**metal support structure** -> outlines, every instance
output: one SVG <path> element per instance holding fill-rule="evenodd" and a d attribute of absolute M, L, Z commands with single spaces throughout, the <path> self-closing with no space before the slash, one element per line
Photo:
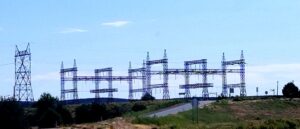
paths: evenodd
<path fill-rule="evenodd" d="M 144 96 L 147 92 L 147 83 L 146 85 L 147 81 L 146 78 L 147 80 L 146 75 L 146 64 L 144 60 L 143 61 L 143 65 L 141 73 L 142 71 L 142 79 L 143 77 L 142 81 L 143 95 Z"/>
<path fill-rule="evenodd" d="M 78 91 L 77 87 L 78 81 L 76 78 L 77 76 L 77 72 L 78 70 L 77 69 L 76 60 L 74 59 L 73 67 L 71 68 L 67 68 L 65 69 L 62 61 L 60 73 L 61 77 L 61 100 L 63 101 L 67 99 L 66 96 L 66 94 L 72 94 L 74 100 L 78 99 Z M 71 80 L 73 84 L 73 88 L 71 89 L 65 89 L 65 82 L 66 78 L 70 78 L 70 77 L 66 75 L 68 75 L 71 74 L 71 79 Z"/>
<path fill-rule="evenodd" d="M 222 88 L 222 95 L 224 96 L 228 96 L 228 88 L 240 88 L 240 96 L 246 96 L 246 91 L 245 74 L 245 61 L 243 51 L 241 51 L 241 55 L 240 60 L 226 61 L 225 59 L 225 55 L 223 52 L 222 63 Z M 240 83 L 236 84 L 227 84 L 227 78 L 226 73 L 227 75 L 227 66 L 229 65 L 239 65 L 240 67 L 239 73 L 240 75 Z"/>
<path fill-rule="evenodd" d="M 128 79 L 129 87 L 129 98 L 128 96 L 129 100 L 131 100 L 133 99 L 133 91 L 132 93 L 133 89 L 132 76 L 132 69 L 131 62 L 129 62 L 129 67 L 128 71 L 129 81 Z"/>
<path fill-rule="evenodd" d="M 152 94 L 152 89 L 150 88 L 151 82 L 151 71 L 150 73 L 151 69 L 151 65 L 149 63 L 150 59 L 149 52 L 147 52 L 146 63 L 146 84 L 147 94 L 148 92 L 151 96 Z"/>
<path fill-rule="evenodd" d="M 168 99 L 170 98 L 169 94 L 168 83 L 168 75 L 169 75 L 167 71 L 168 71 L 168 62 L 166 50 L 164 50 L 164 55 L 163 59 L 157 60 L 150 60 L 149 53 L 148 51 L 147 54 L 146 69 L 146 73 L 147 89 L 148 93 L 152 95 L 152 89 L 154 88 L 152 84 L 151 83 L 151 65 L 159 64 L 163 64 L 163 72 L 162 70 L 163 78 L 163 85 L 160 87 L 154 87 L 157 88 L 163 88 L 163 99 Z"/>
<path fill-rule="evenodd" d="M 167 73 L 168 67 L 168 62 L 166 50 L 165 48 L 164 53 L 164 58 L 162 58 L 166 61 L 163 62 L 163 73 L 164 71 L 163 78 L 163 85 L 164 83 L 163 92 L 163 99 L 170 99 L 169 93 L 168 82 L 168 71 Z"/>
<path fill-rule="evenodd" d="M 105 76 L 100 74 L 104 74 L 106 73 L 108 78 L 107 80 L 108 84 L 108 98 L 113 98 L 113 92 L 109 92 L 110 91 L 112 91 L 112 78 L 111 80 L 112 74 L 112 68 L 111 67 L 107 68 L 97 69 L 94 70 L 95 74 L 96 79 L 97 78 Z M 93 90 L 94 92 L 92 93 L 95 93 L 95 98 L 100 98 L 100 97 L 99 93 L 105 93 L 101 91 L 101 92 L 96 92 L 101 90 L 99 89 L 100 81 L 102 80 L 95 80 L 95 90 Z"/>
<path fill-rule="evenodd" d="M 245 63 L 244 54 L 242 50 L 241 52 L 241 60 L 240 67 L 241 71 L 240 76 L 241 87 L 240 92 L 240 96 L 246 96 L 246 87 L 245 83 L 246 85 L 245 80 Z"/>
<path fill-rule="evenodd" d="M 228 94 L 227 84 L 226 71 L 226 62 L 225 64 L 226 60 L 225 57 L 225 53 L 223 53 L 222 60 L 221 65 L 222 63 L 222 96 L 227 96 Z"/>
<path fill-rule="evenodd" d="M 73 71 L 73 87 L 74 91 L 73 95 L 73 99 L 78 99 L 78 91 L 77 86 L 78 82 L 76 78 L 77 76 L 77 70 L 78 72 L 77 67 L 76 61 L 74 58 L 73 68 L 75 68 L 77 69 Z"/>
<path fill-rule="evenodd" d="M 133 98 L 133 93 L 138 92 L 142 92 L 143 94 L 141 95 L 145 95 L 146 94 L 148 89 L 147 90 L 146 81 L 146 72 L 145 63 L 143 60 L 143 67 L 141 68 L 132 69 L 131 65 L 131 61 L 129 64 L 128 74 L 129 80 L 128 79 L 129 87 L 129 99 L 132 100 Z M 133 89 L 133 85 L 132 81 L 135 79 L 135 80 L 137 79 L 142 80 L 142 89 Z M 137 74 L 141 74 L 141 77 L 137 76 L 134 76 L 135 72 Z M 139 78 L 136 78 L 137 77 Z"/>
<path fill-rule="evenodd" d="M 63 71 L 64 67 L 64 63 L 62 61 L 61 65 L 60 76 L 61 81 L 60 79 L 61 83 L 61 95 L 60 99 L 63 100 L 65 100 L 66 99 L 65 94 L 65 81 L 64 80 L 65 76 L 65 72 Z"/>
<path fill-rule="evenodd" d="M 185 69 L 184 71 L 185 73 L 185 85 L 189 85 L 190 75 L 193 74 L 199 75 L 200 73 L 202 76 L 202 82 L 203 84 L 207 84 L 207 77 L 208 73 L 207 68 L 207 59 L 200 59 L 202 60 L 185 61 L 184 65 Z M 199 88 L 203 88 L 202 93 L 202 97 L 206 99 L 206 98 L 210 98 L 209 97 L 208 87 L 197 87 Z M 190 98 L 190 87 L 186 86 L 185 89 L 185 98 Z M 199 66 L 203 68 L 201 69 L 190 69 L 191 64 L 192 65 L 201 65 Z M 177 72 L 178 72 L 182 71 L 178 69 Z M 199 73 L 196 73 L 197 72 Z"/>
<path fill-rule="evenodd" d="M 15 82 L 13 96 L 17 101 L 23 101 L 30 102 L 34 101 L 33 92 L 31 84 L 31 57 L 30 44 L 28 43 L 26 50 L 20 51 L 18 48 L 18 46 L 16 46 L 15 55 Z"/>
<path fill-rule="evenodd" d="M 207 84 L 207 72 L 206 74 L 207 66 L 207 62 L 206 59 L 204 63 L 202 63 L 202 69 L 204 72 L 204 74 L 202 74 L 202 83 Z M 202 97 L 206 99 L 207 98 L 209 98 L 209 94 L 208 87 L 204 87 L 202 91 Z"/>
<path fill-rule="evenodd" d="M 185 84 L 179 86 L 180 89 L 184 89 L 186 91 L 184 93 L 180 93 L 180 95 L 185 95 L 186 98 L 191 98 L 190 89 L 195 89 L 202 88 L 202 96 L 204 99 L 209 98 L 209 93 L 208 88 L 213 87 L 213 83 L 208 83 L 207 76 L 212 75 L 221 75 L 222 79 L 222 96 L 228 96 L 228 89 L 240 88 L 240 96 L 246 96 L 245 73 L 245 61 L 243 51 L 242 51 L 240 60 L 226 61 L 224 52 L 223 55 L 221 64 L 221 69 L 207 69 L 207 59 L 187 61 L 184 62 L 184 69 L 172 69 L 168 68 L 168 62 L 167 53 L 165 49 L 163 59 L 155 60 L 150 60 L 149 52 L 147 52 L 147 56 L 146 61 L 143 61 L 143 65 L 141 68 L 137 68 L 133 69 L 129 61 L 128 76 L 112 76 L 112 68 L 96 69 L 94 76 L 77 76 L 77 69 L 76 62 L 74 59 L 74 64 L 72 68 L 64 68 L 63 62 L 61 65 L 61 100 L 65 100 L 66 98 L 65 94 L 72 93 L 74 99 L 78 99 L 77 83 L 80 81 L 95 81 L 95 89 L 89 91 L 92 93 L 95 93 L 95 98 L 100 98 L 100 93 L 108 93 L 108 98 L 113 98 L 113 92 L 117 92 L 118 90 L 112 87 L 112 81 L 127 81 L 129 86 L 129 93 L 128 97 L 131 101 L 133 99 L 133 93 L 138 92 L 142 92 L 144 96 L 144 94 L 148 93 L 152 95 L 152 89 L 160 88 L 163 89 L 162 99 L 170 99 L 169 92 L 168 83 L 169 79 L 169 75 L 177 75 L 179 74 L 185 76 Z M 234 84 L 227 84 L 227 74 L 229 73 L 240 74 L 240 83 Z M 163 82 L 160 84 L 151 84 L 151 77 L 155 75 L 163 75 Z M 200 83 L 190 84 L 190 75 L 202 75 L 202 82 Z M 142 80 L 142 88 L 134 89 L 133 84 L 133 80 Z M 108 81 L 108 89 L 100 89 L 100 81 Z M 65 85 L 66 81 L 73 81 L 73 89 L 65 89 Z M 151 65 L 162 64 L 163 68 L 157 71 L 151 69 Z M 229 69 L 226 67 L 230 65 L 238 65 L 241 67 L 238 69 Z M 191 66 L 194 65 L 199 66 L 199 68 L 192 69 Z M 71 76 L 67 75 L 71 74 Z M 100 74 L 103 73 L 103 75 Z"/>
<path fill-rule="evenodd" d="M 190 74 L 189 70 L 190 66 L 186 61 L 184 65 L 185 69 L 185 85 L 189 85 L 189 79 L 190 81 L 189 77 L 190 79 Z M 185 98 L 190 98 L 191 97 L 190 94 L 190 90 L 187 86 L 185 89 Z"/>

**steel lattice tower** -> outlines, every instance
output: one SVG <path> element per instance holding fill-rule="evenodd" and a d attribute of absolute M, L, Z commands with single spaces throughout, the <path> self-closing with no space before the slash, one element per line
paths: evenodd
<path fill-rule="evenodd" d="M 246 96 L 246 90 L 245 75 L 245 61 L 243 51 L 241 51 L 241 57 L 240 70 L 241 68 L 240 77 L 241 84 L 240 95 L 242 96 Z"/>
<path fill-rule="evenodd" d="M 166 48 L 164 51 L 164 55 L 163 59 L 166 60 L 163 64 L 163 86 L 164 84 L 163 91 L 163 99 L 170 99 L 169 93 L 168 82 L 168 71 L 167 73 L 168 67 L 168 61 L 167 57 Z"/>
<path fill-rule="evenodd" d="M 202 64 L 202 71 L 204 71 L 204 73 L 202 75 L 202 80 L 203 78 L 202 82 L 203 84 L 207 84 L 207 71 L 206 73 L 207 67 L 207 61 L 206 58 Z M 202 93 L 202 97 L 206 99 L 210 97 L 209 96 L 208 87 L 204 87 Z"/>
<path fill-rule="evenodd" d="M 78 99 L 78 91 L 77 86 L 78 82 L 76 78 L 74 78 L 73 83 L 74 92 L 73 95 L 73 99 Z M 76 61 L 74 58 L 73 68 L 76 68 L 76 70 L 73 71 L 73 77 L 76 77 L 77 76 L 77 66 Z"/>
<path fill-rule="evenodd" d="M 133 98 L 133 94 L 132 90 L 133 86 L 132 77 L 132 73 L 131 68 L 132 70 L 131 62 L 129 62 L 129 67 L 128 71 L 129 81 L 128 79 L 129 87 L 129 97 L 128 97 L 131 101 Z"/>
<path fill-rule="evenodd" d="M 222 94 L 223 96 L 227 96 L 228 94 L 227 88 L 227 84 L 226 69 L 227 66 L 226 65 L 225 53 L 223 53 L 222 60 L 221 65 L 222 63 L 222 85 L 223 83 L 222 90 Z"/>
<path fill-rule="evenodd" d="M 18 101 L 25 101 L 29 102 L 30 101 L 34 101 L 33 93 L 31 85 L 31 59 L 30 44 L 28 43 L 26 50 L 20 51 L 18 48 L 18 46 L 16 46 L 15 55 L 15 83 L 13 97 Z"/>
<path fill-rule="evenodd" d="M 189 66 L 188 62 L 185 62 L 184 67 L 185 65 L 185 85 L 189 85 L 189 79 L 190 81 L 189 77 L 190 79 L 190 73 L 188 72 L 190 68 L 190 64 Z M 190 89 L 187 87 L 185 87 L 185 98 L 190 98 Z"/>
<path fill-rule="evenodd" d="M 151 82 L 151 65 L 147 64 L 148 61 L 149 63 L 150 59 L 149 52 L 147 52 L 146 65 L 146 82 L 147 88 L 146 86 L 147 92 L 148 93 L 151 95 L 152 95 Z"/>
<path fill-rule="evenodd" d="M 64 65 L 62 61 L 61 66 L 61 71 L 60 69 L 61 80 L 61 99 L 62 101 L 66 100 L 66 94 L 70 94 L 69 93 L 73 95 L 73 99 L 75 100 L 78 99 L 78 91 L 77 87 L 78 81 L 76 77 L 77 77 L 77 70 L 78 72 L 77 68 L 76 61 L 74 58 L 74 63 L 72 68 L 64 68 Z M 68 77 L 69 79 L 69 75 L 70 73 L 72 77 L 73 87 L 72 89 L 65 89 L 65 82 Z"/>
<path fill-rule="evenodd" d="M 65 81 L 64 80 L 65 76 L 65 72 L 63 71 L 64 67 L 64 63 L 62 62 L 61 62 L 61 68 L 60 72 L 61 78 L 60 76 L 61 82 L 61 100 L 65 100 Z"/>
<path fill-rule="evenodd" d="M 143 95 L 144 96 L 147 92 L 147 85 L 146 82 L 147 84 L 146 77 L 146 69 L 145 71 L 146 67 L 145 64 L 146 66 L 145 60 L 143 60 L 143 63 L 142 70 L 143 68 L 142 73 L 142 79 L 143 77 L 142 81 Z"/>

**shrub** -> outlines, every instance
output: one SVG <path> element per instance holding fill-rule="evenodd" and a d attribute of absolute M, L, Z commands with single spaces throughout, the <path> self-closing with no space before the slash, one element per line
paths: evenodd
<path fill-rule="evenodd" d="M 242 101 L 246 99 L 244 97 L 236 96 L 233 98 L 233 101 Z"/>
<path fill-rule="evenodd" d="M 107 108 L 108 118 L 112 118 L 120 116 L 125 112 L 121 112 L 121 106 L 113 103 L 112 103 L 108 105 L 107 104 Z"/>
<path fill-rule="evenodd" d="M 56 127 L 58 123 L 61 123 L 61 117 L 54 109 L 50 108 L 46 110 L 44 114 L 43 112 L 43 114 L 38 121 L 38 126 L 41 128 L 49 128 Z"/>
<path fill-rule="evenodd" d="M 26 124 L 25 119 L 24 113 L 24 109 L 18 102 L 13 99 L 7 99 L 5 100 L 1 100 L 0 103 L 0 125 L 5 128 L 18 129 L 23 129 L 27 128 L 28 125 Z"/>
<path fill-rule="evenodd" d="M 61 124 L 68 125 L 73 123 L 73 119 L 70 111 L 64 107 L 60 104 L 57 108 L 56 110 L 58 114 L 59 114 L 61 118 L 61 122 L 58 124 Z"/>
<path fill-rule="evenodd" d="M 57 108 L 59 102 L 58 99 L 52 96 L 50 95 L 52 94 L 47 93 L 43 93 L 40 98 L 37 102 L 35 106 L 36 106 L 39 111 L 43 112 L 48 109 L 50 108 L 55 109 Z"/>
<path fill-rule="evenodd" d="M 141 100 L 146 101 L 152 100 L 151 101 L 155 100 L 155 97 L 154 97 L 148 93 L 146 93 L 146 94 L 142 96 Z"/>
<path fill-rule="evenodd" d="M 293 98 L 297 97 L 298 95 L 298 91 L 299 93 L 298 89 L 299 88 L 295 86 L 294 83 L 290 82 L 291 83 L 286 84 L 283 89 L 282 92 L 284 97 Z"/>
<path fill-rule="evenodd" d="M 132 108 L 132 111 L 136 111 L 134 112 L 145 110 L 147 107 L 142 103 L 135 103 Z"/>
<path fill-rule="evenodd" d="M 93 103 L 90 108 L 91 108 L 90 113 L 92 116 L 91 121 L 96 122 L 94 121 L 99 121 L 105 119 L 107 119 L 108 118 L 107 113 L 106 106 L 103 104 L 99 104 Z"/>
<path fill-rule="evenodd" d="M 75 119 L 76 123 L 80 123 L 91 122 L 90 114 L 90 110 L 88 105 L 82 105 L 78 107 L 75 109 Z"/>
<path fill-rule="evenodd" d="M 37 119 L 37 125 L 40 127 L 45 127 L 49 128 L 54 127 L 59 124 L 71 124 L 73 123 L 73 119 L 71 114 L 67 109 L 63 107 L 63 105 L 59 103 L 58 99 L 50 95 L 52 94 L 47 93 L 43 93 L 40 98 L 34 106 L 38 109 L 37 110 L 35 114 L 35 118 Z"/>
<path fill-rule="evenodd" d="M 217 101 L 218 101 L 228 98 L 222 94 L 217 97 Z"/>

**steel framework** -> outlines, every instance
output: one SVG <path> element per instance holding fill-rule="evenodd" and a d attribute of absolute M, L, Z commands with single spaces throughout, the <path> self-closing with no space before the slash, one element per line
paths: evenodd
<path fill-rule="evenodd" d="M 169 94 L 168 81 L 168 63 L 167 54 L 166 50 L 164 50 L 164 54 L 163 59 L 155 60 L 150 60 L 149 53 L 148 51 L 147 53 L 146 70 L 146 72 L 147 92 L 152 95 L 152 89 L 159 88 L 163 88 L 163 99 L 168 99 L 170 98 Z M 163 83 L 161 84 L 151 84 L 151 66 L 156 64 L 161 64 L 163 65 L 163 69 L 162 73 L 163 77 Z"/>
<path fill-rule="evenodd" d="M 222 95 L 224 96 L 228 96 L 228 89 L 240 88 L 240 96 L 246 96 L 245 78 L 245 61 L 243 51 L 241 51 L 241 55 L 239 60 L 226 61 L 224 52 L 222 58 L 222 60 L 221 65 L 222 63 L 222 83 L 223 81 L 222 88 Z M 239 71 L 240 77 L 240 83 L 236 84 L 227 84 L 227 78 L 226 74 L 228 73 L 227 70 L 227 66 L 231 66 L 233 65 L 239 65 L 240 67 Z"/>
<path fill-rule="evenodd" d="M 76 78 L 77 76 L 77 71 L 78 71 L 77 69 L 76 60 L 74 59 L 73 67 L 71 68 L 66 68 L 65 70 L 63 62 L 61 64 L 61 68 L 60 72 L 61 78 L 61 100 L 66 100 L 66 94 L 72 94 L 73 96 L 73 100 L 78 99 L 78 93 L 77 84 L 78 82 Z M 70 75 L 70 73 L 72 77 L 73 87 L 72 89 L 65 89 L 65 80 L 70 77 L 66 75 Z"/>
<path fill-rule="evenodd" d="M 142 91 L 143 95 L 147 93 L 152 94 L 152 89 L 161 88 L 163 89 L 163 99 L 170 99 L 169 92 L 168 83 L 169 75 L 183 75 L 185 78 L 185 84 L 179 86 L 180 89 L 184 89 L 184 93 L 179 93 L 187 98 L 191 97 L 190 93 L 190 89 L 202 88 L 202 96 L 204 99 L 209 98 L 209 93 L 208 88 L 213 87 L 213 83 L 208 83 L 207 80 L 208 75 L 222 75 L 222 96 L 228 96 L 228 89 L 235 88 L 240 88 L 240 96 L 246 96 L 245 71 L 245 61 L 243 51 L 241 52 L 241 56 L 239 60 L 227 61 L 225 59 L 225 54 L 223 53 L 221 69 L 207 69 L 207 59 L 187 61 L 184 62 L 184 69 L 169 69 L 168 65 L 167 53 L 165 49 L 163 59 L 155 60 L 150 60 L 149 51 L 147 54 L 146 61 L 143 61 L 143 64 L 141 68 L 132 68 L 131 63 L 129 61 L 128 76 L 112 76 L 112 67 L 100 69 L 95 69 L 95 76 L 78 76 L 77 73 L 76 61 L 74 59 L 74 64 L 73 68 L 64 69 L 63 62 L 61 70 L 61 99 L 65 101 L 65 93 L 73 93 L 73 99 L 78 99 L 77 86 L 77 81 L 95 81 L 95 89 L 90 91 L 91 93 L 95 93 L 95 99 L 100 97 L 99 93 L 108 93 L 108 98 L 113 98 L 113 92 L 117 92 L 118 89 L 112 87 L 112 81 L 127 81 L 129 86 L 129 93 L 128 98 L 134 100 L 133 93 Z M 227 84 L 227 73 L 235 73 L 240 75 L 240 83 L 236 84 Z M 151 77 L 155 75 L 163 75 L 163 82 L 160 84 L 151 84 Z M 190 84 L 190 75 L 202 75 L 202 82 L 200 83 Z M 142 80 L 142 88 L 134 89 L 133 80 Z M 108 81 L 108 89 L 100 89 L 99 85 L 101 81 Z M 73 81 L 73 89 L 65 89 L 65 81 Z M 162 70 L 151 70 L 151 65 L 162 64 L 163 68 Z M 238 65 L 241 67 L 238 69 L 229 69 L 226 67 L 232 65 Z M 190 67 L 194 65 L 200 67 L 193 69 Z M 66 73 L 71 73 L 71 76 L 66 77 Z"/>
<path fill-rule="evenodd" d="M 15 55 L 15 82 L 13 95 L 16 100 L 19 101 L 25 101 L 29 102 L 30 101 L 34 101 L 33 92 L 31 85 L 31 57 L 30 44 L 28 43 L 26 50 L 20 51 L 18 48 L 18 46 L 16 46 Z"/>

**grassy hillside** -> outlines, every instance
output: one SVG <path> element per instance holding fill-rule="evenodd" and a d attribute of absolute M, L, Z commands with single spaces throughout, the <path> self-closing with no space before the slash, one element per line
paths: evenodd
<path fill-rule="evenodd" d="M 247 128 L 269 129 L 278 128 L 284 128 L 289 129 L 296 128 L 300 128 L 300 100 L 293 100 L 291 101 L 287 100 L 271 99 L 269 100 L 261 100 L 231 101 L 223 100 L 210 105 L 202 109 L 198 109 L 198 116 L 199 122 L 197 123 L 192 120 L 193 111 L 189 111 L 183 112 L 178 114 L 165 117 L 158 118 L 154 118 L 136 117 L 133 121 L 134 123 L 143 124 L 152 124 L 157 125 L 162 128 L 199 128 L 216 129 L 214 128 L 223 129 L 229 129 L 236 128 L 240 129 Z"/>

